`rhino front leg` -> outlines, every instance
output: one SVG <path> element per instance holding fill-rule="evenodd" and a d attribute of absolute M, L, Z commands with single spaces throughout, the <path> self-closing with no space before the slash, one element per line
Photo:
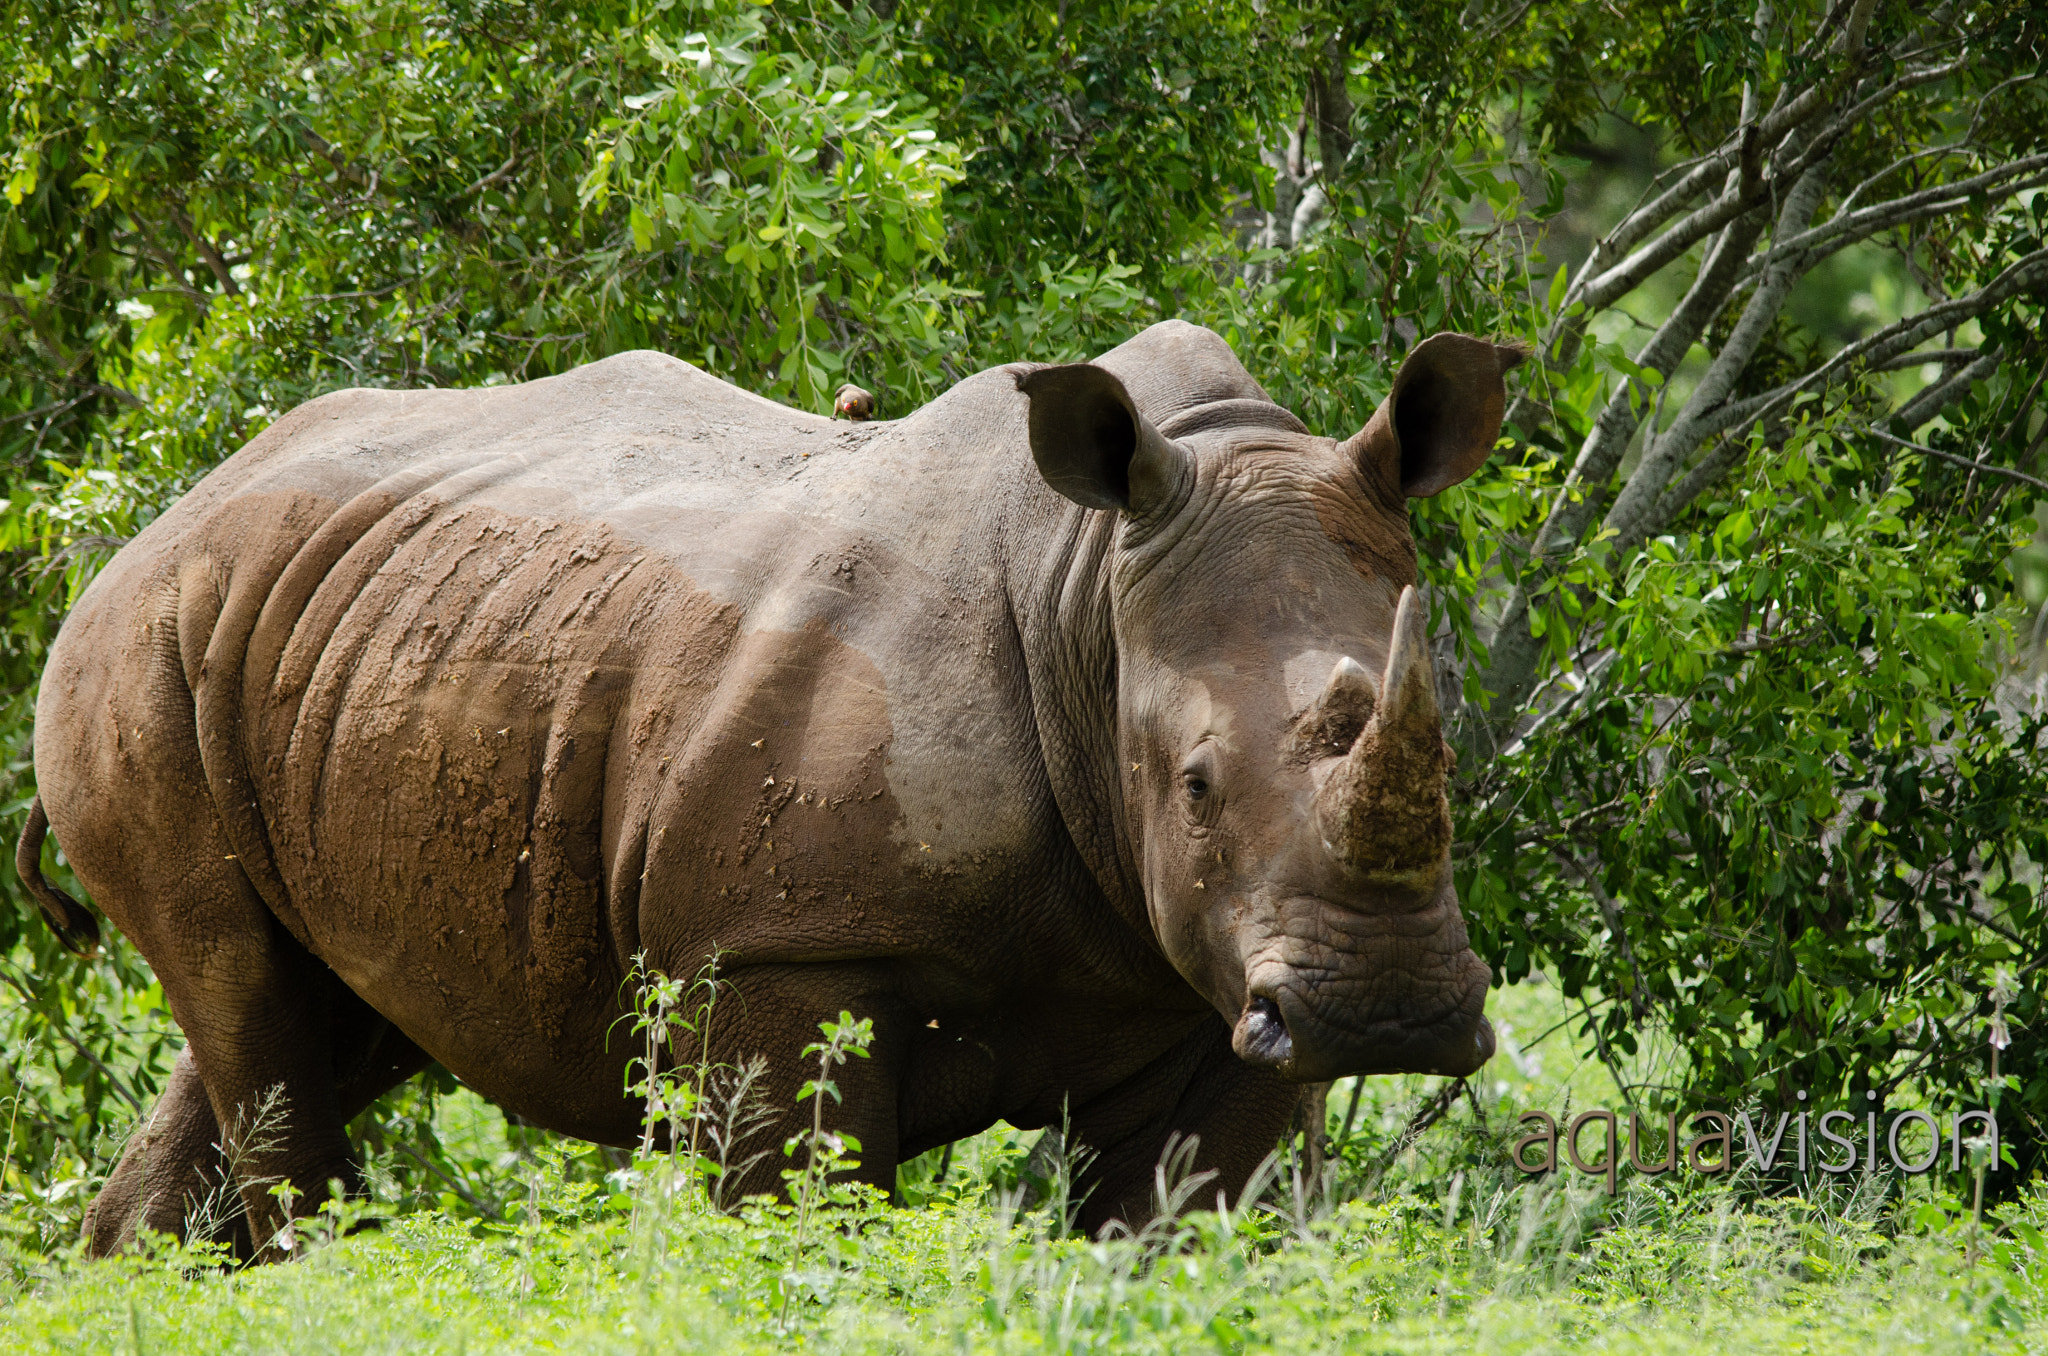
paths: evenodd
<path fill-rule="evenodd" d="M 805 1165 L 805 1148 L 784 1153 L 791 1138 L 810 1134 L 818 1111 L 811 1100 L 797 1101 L 803 1083 L 821 1076 L 818 1055 L 803 1055 L 804 1047 L 824 1040 L 819 1023 L 836 1019 L 842 1011 L 874 1021 L 866 1057 L 852 1056 L 828 1074 L 839 1095 L 822 1103 L 823 1131 L 857 1139 L 859 1167 L 845 1175 L 885 1191 L 893 1187 L 899 1147 L 899 1091 L 911 1023 L 882 978 L 857 965 L 765 965 L 735 971 L 713 1017 L 712 1059 L 724 1070 L 737 1069 L 758 1056 L 766 1067 L 749 1092 L 761 1114 L 752 1133 L 728 1152 L 733 1177 L 718 1194 L 729 1207 L 754 1194 L 783 1195 L 782 1170 Z M 714 1075 L 711 1117 L 723 1120 L 729 1109 L 718 1104 L 717 1089 L 729 1085 Z M 721 1155 L 716 1145 L 705 1145 L 714 1161 Z"/>
<path fill-rule="evenodd" d="M 1077 1223 L 1091 1236 L 1115 1221 L 1137 1229 L 1155 1215 L 1155 1171 L 1172 1143 L 1197 1139 L 1192 1172 L 1215 1174 L 1189 1201 L 1191 1209 L 1213 1206 L 1218 1191 L 1233 1205 L 1260 1162 L 1273 1151 L 1294 1117 L 1303 1089 L 1242 1061 L 1232 1051 L 1230 1026 L 1211 1015 L 1187 1038 L 1128 1081 L 1071 1112 L 1073 1139 L 1093 1154 L 1077 1178 L 1074 1192 L 1083 1199 Z"/>

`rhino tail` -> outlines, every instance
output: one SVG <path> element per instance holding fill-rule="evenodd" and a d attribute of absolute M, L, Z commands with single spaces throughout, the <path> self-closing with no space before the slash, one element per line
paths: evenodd
<path fill-rule="evenodd" d="M 97 953 L 100 939 L 99 923 L 88 910 L 45 878 L 40 869 L 41 847 L 48 830 L 48 819 L 39 795 L 32 802 L 27 821 L 17 847 L 15 862 L 18 875 L 39 906 L 65 948 L 82 957 Z"/>

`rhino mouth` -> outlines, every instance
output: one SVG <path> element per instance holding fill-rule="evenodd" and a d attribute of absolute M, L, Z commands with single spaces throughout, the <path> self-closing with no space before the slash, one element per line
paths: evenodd
<path fill-rule="evenodd" d="M 1296 1082 L 1319 1082 L 1352 1075 L 1408 1073 L 1466 1076 L 1483 1066 L 1496 1050 L 1496 1035 L 1482 1010 L 1489 974 L 1468 951 L 1461 969 L 1477 970 L 1476 983 L 1468 981 L 1451 1003 L 1424 1012 L 1338 1021 L 1317 1011 L 1295 983 L 1268 983 L 1254 986 L 1233 1029 L 1232 1048 L 1242 1060 Z"/>
<path fill-rule="evenodd" d="M 1294 1059 L 1293 1042 L 1277 1005 L 1272 999 L 1260 997 L 1249 1000 L 1233 1032 L 1233 1047 L 1239 1057 L 1257 1066 L 1280 1070 Z"/>

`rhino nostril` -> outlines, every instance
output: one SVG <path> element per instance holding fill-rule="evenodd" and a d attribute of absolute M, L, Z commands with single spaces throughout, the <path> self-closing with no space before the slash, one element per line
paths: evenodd
<path fill-rule="evenodd" d="M 1233 1033 L 1233 1048 L 1240 1058 L 1260 1066 L 1276 1068 L 1290 1061 L 1294 1054 L 1293 1041 L 1276 1003 L 1269 998 L 1255 997 L 1248 1002 Z"/>
<path fill-rule="evenodd" d="M 1479 1021 L 1477 1030 L 1475 1034 L 1477 1063 L 1482 1065 L 1491 1059 L 1496 1051 L 1496 1034 L 1490 1022 L 1483 1015 Z"/>

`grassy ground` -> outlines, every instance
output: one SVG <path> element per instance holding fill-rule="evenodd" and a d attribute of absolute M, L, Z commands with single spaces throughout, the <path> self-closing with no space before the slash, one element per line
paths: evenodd
<path fill-rule="evenodd" d="M 347 1233 L 348 1217 L 308 1231 L 296 1263 L 234 1272 L 177 1247 L 94 1265 L 19 1245 L 0 1271 L 0 1349 L 87 1352 L 571 1350 L 580 1353 L 815 1349 L 852 1352 L 1163 1351 L 1551 1352 L 1904 1351 L 2048 1350 L 2048 1309 L 2033 1250 L 2048 1224 L 2048 1193 L 2032 1193 L 1980 1229 L 1925 1181 L 1903 1197 L 1852 1177 L 1828 1199 L 1769 1198 L 1710 1179 L 1634 1179 L 1612 1200 L 1587 1176 L 1530 1181 L 1502 1166 L 1499 1133 L 1520 1106 L 1613 1105 L 1613 1081 L 1560 1033 L 1536 1039 L 1564 1010 L 1541 988 L 1506 994 L 1498 1006 L 1513 1044 L 1486 1085 L 1411 1146 L 1401 1133 L 1436 1090 L 1436 1080 L 1374 1080 L 1366 1086 L 1330 1193 L 1298 1188 L 1284 1163 L 1260 1206 L 1229 1214 L 1197 1213 L 1139 1236 L 1100 1242 L 1063 1236 L 1059 1195 L 1026 1209 L 1028 1137 L 1000 1129 L 958 1148 L 939 1185 L 929 1160 L 905 1172 L 906 1208 L 857 1198 L 799 1226 L 791 1210 L 755 1205 L 737 1219 L 706 1210 L 691 1192 L 665 1190 L 660 1169 L 621 1173 L 589 1148 L 520 1153 L 494 1117 L 466 1095 L 443 1099 L 436 1121 L 506 1175 L 500 1219 L 466 1217 L 416 1199 L 360 1208 L 387 1216 L 378 1229 Z M 1343 1085 L 1331 1099 L 1334 1131 L 1351 1103 Z"/>

